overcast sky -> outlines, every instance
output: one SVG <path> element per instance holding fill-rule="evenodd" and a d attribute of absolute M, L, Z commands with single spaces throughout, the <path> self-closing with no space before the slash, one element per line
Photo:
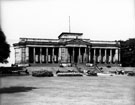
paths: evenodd
<path fill-rule="evenodd" d="M 1 25 L 9 43 L 14 43 L 18 41 L 20 37 L 35 38 L 58 38 L 58 35 L 62 32 L 68 32 L 69 30 L 69 17 L 70 15 L 71 32 L 78 32 L 83 33 L 83 38 L 88 38 L 92 40 L 125 40 L 129 38 L 135 38 L 135 0 L 1 0 Z"/>

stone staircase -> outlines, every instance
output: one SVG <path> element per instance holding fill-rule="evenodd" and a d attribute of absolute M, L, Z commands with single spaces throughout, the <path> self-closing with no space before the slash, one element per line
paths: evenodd
<path fill-rule="evenodd" d="M 97 66 L 102 67 L 108 67 L 106 66 L 115 67 L 120 67 L 120 65 L 119 64 L 115 64 L 111 63 L 113 64 L 97 64 Z"/>
<path fill-rule="evenodd" d="M 76 69 L 79 71 L 79 70 L 84 71 L 86 70 L 87 72 L 88 70 L 98 72 L 96 73 L 102 72 L 100 68 L 97 66 L 95 66 L 89 67 L 84 64 L 79 65 L 81 64 L 77 65 Z"/>
<path fill-rule="evenodd" d="M 80 64 L 74 65 L 71 67 L 59 67 L 59 64 L 58 63 L 50 64 L 52 63 L 48 64 L 50 63 L 46 64 L 33 64 L 29 67 L 28 67 L 30 71 L 36 70 L 40 70 L 43 69 L 44 70 L 45 69 L 51 71 L 55 72 L 54 73 L 58 70 L 63 71 L 69 71 L 67 70 L 73 71 L 77 71 L 81 72 L 86 70 L 87 72 L 87 70 L 94 71 L 99 72 L 97 73 L 101 72 L 108 73 L 110 71 L 115 71 L 116 69 L 119 70 L 123 68 L 121 67 L 117 64 L 116 65 L 112 64 L 114 65 L 107 64 L 103 65 L 104 64 L 97 64 L 97 66 L 95 66 L 89 67 L 84 64 Z M 106 67 L 109 66 L 110 66 L 110 68 Z M 31 68 L 32 66 L 32 70 Z"/>
<path fill-rule="evenodd" d="M 36 64 L 31 63 L 30 66 L 39 67 L 45 67 L 43 66 L 50 67 L 58 67 L 59 65 L 59 63 L 50 63 L 44 64 L 46 63 L 39 64 L 41 63 L 34 63 Z"/>

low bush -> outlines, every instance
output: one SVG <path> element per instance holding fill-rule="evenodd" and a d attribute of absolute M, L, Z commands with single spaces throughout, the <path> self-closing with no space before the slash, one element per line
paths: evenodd
<path fill-rule="evenodd" d="M 97 76 L 97 73 L 88 73 L 87 77 L 88 76 Z"/>
<path fill-rule="evenodd" d="M 97 76 L 97 72 L 94 70 L 88 70 L 87 72 L 87 76 Z"/>
<path fill-rule="evenodd" d="M 135 76 L 135 72 L 130 72 L 129 71 L 128 76 Z"/>
<path fill-rule="evenodd" d="M 32 76 L 39 77 L 52 77 L 53 76 L 53 72 L 51 71 L 45 70 L 41 70 L 43 71 L 34 71 L 32 72 Z"/>
<path fill-rule="evenodd" d="M 110 68 L 112 67 L 109 65 L 105 67 Z"/>

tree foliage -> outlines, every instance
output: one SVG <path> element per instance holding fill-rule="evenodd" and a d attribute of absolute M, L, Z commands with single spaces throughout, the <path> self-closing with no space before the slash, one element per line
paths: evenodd
<path fill-rule="evenodd" d="M 3 63 L 7 63 L 8 62 L 7 59 L 9 57 L 10 51 L 10 47 L 8 43 L 6 42 L 6 38 L 4 34 L 0 28 L 0 62 Z"/>
<path fill-rule="evenodd" d="M 121 62 L 123 66 L 130 66 L 135 67 L 135 38 L 131 39 L 129 39 L 125 41 L 120 41 L 121 45 Z"/>

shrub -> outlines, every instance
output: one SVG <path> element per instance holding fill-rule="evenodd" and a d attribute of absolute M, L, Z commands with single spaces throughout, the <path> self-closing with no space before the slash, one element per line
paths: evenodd
<path fill-rule="evenodd" d="M 97 76 L 97 72 L 93 70 L 94 71 L 88 70 L 87 72 L 87 76 Z"/>
<path fill-rule="evenodd" d="M 44 70 L 42 71 L 34 71 L 32 72 L 32 76 L 39 77 L 52 77 L 53 76 L 53 72 L 52 71 Z"/>
<path fill-rule="evenodd" d="M 135 76 L 135 72 L 130 72 L 129 71 L 128 76 Z"/>
<path fill-rule="evenodd" d="M 111 68 L 110 64 L 109 66 L 108 64 L 107 68 Z"/>

